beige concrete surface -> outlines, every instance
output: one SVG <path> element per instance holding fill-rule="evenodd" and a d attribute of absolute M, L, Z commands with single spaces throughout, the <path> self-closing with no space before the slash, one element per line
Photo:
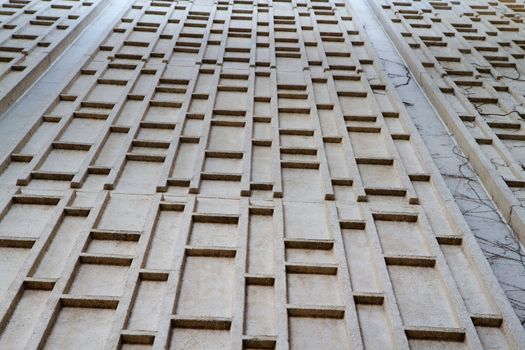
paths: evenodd
<path fill-rule="evenodd" d="M 525 93 L 525 57 L 523 48 L 525 31 L 523 21 L 524 3 L 516 1 L 433 2 L 429 1 L 407 2 L 394 2 L 387 0 L 369 0 L 379 18 L 418 81 L 452 133 L 507 221 L 523 242 L 525 234 L 525 152 L 523 148 L 525 140 Z"/>
<path fill-rule="evenodd" d="M 78 35 L 107 5 L 108 0 L 78 1 L 51 0 L 47 1 L 34 0 L 6 1 L 1 2 L 2 10 L 0 16 L 0 23 L 2 27 L 0 34 L 0 113 L 6 111 L 40 76 L 71 43 Z"/>
<path fill-rule="evenodd" d="M 129 0 L 119 21 L 114 21 L 89 57 L 68 76 L 66 84 L 48 89 L 53 100 L 30 111 L 32 124 L 3 155 L 0 170 L 0 348 L 57 349 L 521 349 L 525 343 L 525 331 L 500 286 L 376 54 L 350 2 L 337 0 L 276 2 Z"/>

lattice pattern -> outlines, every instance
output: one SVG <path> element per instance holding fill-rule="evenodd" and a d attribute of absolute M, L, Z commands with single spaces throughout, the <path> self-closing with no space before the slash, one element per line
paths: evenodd
<path fill-rule="evenodd" d="M 387 0 L 383 1 L 371 1 L 396 43 L 412 70 L 422 72 L 417 77 L 434 104 L 438 107 L 447 125 L 452 131 L 501 210 L 522 240 L 525 234 L 525 121 L 525 25 L 523 21 L 525 6 L 524 1 L 433 1 L 399 2 Z"/>
<path fill-rule="evenodd" d="M 404 109 L 354 19 L 350 4 L 342 1 L 236 2 L 138 0 L 24 139 L 2 160 L 0 235 L 1 348 L 26 344 L 27 348 L 91 348 L 250 349 L 259 348 L 326 349 L 453 348 L 517 348 L 525 342 L 525 335 Z"/>
<path fill-rule="evenodd" d="M 107 0 L 82 1 L 78 0 L 1 0 L 0 5 L 0 23 L 1 27 L 0 36 L 0 113 L 4 112 L 41 74 L 49 65 L 75 38 L 86 25 L 106 4 Z"/>

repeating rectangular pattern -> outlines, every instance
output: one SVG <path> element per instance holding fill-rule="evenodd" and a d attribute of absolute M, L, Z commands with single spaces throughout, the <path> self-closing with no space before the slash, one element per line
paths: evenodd
<path fill-rule="evenodd" d="M 1 0 L 0 5 L 0 24 L 2 28 L 0 35 L 0 113 L 6 111 L 37 79 L 77 36 L 107 4 L 109 0 L 94 0 L 90 1 L 70 0 Z"/>
<path fill-rule="evenodd" d="M 137 0 L 88 61 L 45 111 L 29 133 L 0 162 L 0 330 L 0 347 L 110 349 L 337 349 L 520 348 L 525 342 L 525 332 L 501 290 L 389 80 L 384 74 L 349 2 L 336 0 L 275 2 Z"/>
<path fill-rule="evenodd" d="M 415 76 L 451 131 L 501 211 L 522 241 L 525 234 L 525 153 L 523 147 L 525 140 L 524 126 L 525 108 L 525 81 L 523 74 L 525 65 L 525 27 L 523 20 L 525 5 L 522 1 L 424 1 L 412 2 L 374 0 L 370 2 L 412 71 L 417 72 Z"/>

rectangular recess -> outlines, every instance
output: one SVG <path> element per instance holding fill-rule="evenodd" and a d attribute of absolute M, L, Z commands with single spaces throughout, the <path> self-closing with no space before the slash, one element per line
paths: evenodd
<path fill-rule="evenodd" d="M 155 331 L 157 330 L 163 304 L 164 297 L 167 287 L 166 281 L 159 281 L 141 280 L 138 284 L 138 291 L 133 304 L 127 324 L 127 330 Z"/>
<path fill-rule="evenodd" d="M 38 264 L 38 267 L 32 277 L 47 278 L 56 278 L 60 277 L 67 259 L 72 249 L 78 238 L 85 219 L 84 217 L 74 216 L 64 216 L 54 234 L 50 244 L 47 247 L 41 260 Z"/>
<path fill-rule="evenodd" d="M 422 229 L 418 222 L 394 221 L 385 221 L 376 219 L 375 223 L 383 251 L 384 255 L 415 255 L 422 256 L 429 255 L 430 251 L 424 239 Z"/>
<path fill-rule="evenodd" d="M 246 299 L 245 304 L 246 312 L 244 330 L 245 334 L 250 335 L 276 335 L 275 320 L 275 303 L 274 288 L 273 286 L 251 285 L 246 285 Z"/>
<path fill-rule="evenodd" d="M 69 149 L 52 149 L 45 159 L 41 165 L 38 170 L 48 172 L 73 173 L 77 172 L 79 169 L 84 157 L 87 152 L 85 151 Z"/>
<path fill-rule="evenodd" d="M 70 295 L 91 296 L 110 296 L 117 297 L 121 296 L 124 291 L 124 286 L 129 268 L 128 266 L 107 265 L 87 263 L 81 263 L 76 270 L 73 281 L 69 290 Z"/>
<path fill-rule="evenodd" d="M 170 269 L 177 239 L 179 234 L 179 227 L 182 216 L 182 212 L 169 210 L 161 210 L 158 215 L 152 234 L 150 245 L 147 253 L 145 267 L 151 269 Z"/>
<path fill-rule="evenodd" d="M 100 229 L 135 231 L 141 231 L 143 228 L 151 199 L 143 196 L 118 194 L 112 194 L 105 207 L 96 227 Z"/>
<path fill-rule="evenodd" d="M 38 238 L 42 230 L 51 216 L 53 210 L 56 206 L 49 204 L 14 203 L 8 207 L 7 211 L 0 219 L 0 236 L 9 236 L 29 238 Z"/>
<path fill-rule="evenodd" d="M 387 349 L 394 343 L 394 339 L 392 339 L 390 324 L 387 319 L 387 313 L 382 305 L 367 305 L 360 304 L 356 305 L 361 335 L 362 336 L 364 345 L 366 349 Z M 383 331 L 378 332 L 379 328 Z"/>
<path fill-rule="evenodd" d="M 187 316 L 232 317 L 232 304 L 234 268 L 234 259 L 225 257 L 187 256 L 185 259 L 181 288 L 179 297 L 177 301 L 176 314 Z"/>
<path fill-rule="evenodd" d="M 328 228 L 326 209 L 322 203 L 308 203 L 290 202 L 285 204 L 284 209 L 284 223 L 285 235 L 287 238 L 314 239 L 330 239 L 331 235 Z"/>
<path fill-rule="evenodd" d="M 377 292 L 381 291 L 377 277 L 377 272 L 374 263 L 371 246 L 366 231 L 362 230 L 343 229 L 342 233 L 346 256 L 353 291 L 364 292 Z"/>
<path fill-rule="evenodd" d="M 439 275 L 438 270 L 434 268 L 403 266 L 388 266 L 388 270 L 403 322 L 404 326 L 429 327 L 444 327 L 453 328 L 458 326 L 457 322 L 445 289 L 444 283 Z M 413 293 L 415 289 L 419 293 Z"/>
<path fill-rule="evenodd" d="M 294 317 L 289 318 L 288 322 L 289 324 L 290 349 L 295 350 L 311 348 L 341 350 L 350 350 L 349 339 L 346 329 L 345 323 L 342 319 L 326 318 Z"/>
<path fill-rule="evenodd" d="M 157 183 L 158 183 L 161 171 L 163 165 L 162 162 L 155 162 L 132 160 L 127 159 L 124 168 L 118 179 L 115 189 L 115 191 L 126 193 L 155 193 Z"/>
<path fill-rule="evenodd" d="M 17 302 L 14 311 L 10 317 L 9 321 L 1 333 L 0 342 L 0 347 L 4 349 L 13 349 L 25 345 L 29 339 L 35 325 L 36 325 L 43 310 L 51 291 L 35 290 L 26 289 L 22 293 L 19 300 Z"/>
<path fill-rule="evenodd" d="M 304 273 L 287 273 L 287 281 L 288 303 L 296 305 L 309 305 L 322 306 L 331 305 L 335 306 L 342 305 L 343 303 L 339 287 L 338 277 L 334 275 L 308 274 Z"/>
<path fill-rule="evenodd" d="M 58 314 L 46 339 L 43 349 L 61 349 L 68 348 L 93 350 L 103 348 L 109 335 L 114 316 L 115 310 L 110 309 L 96 308 L 72 307 L 62 306 L 58 312 Z"/>
<path fill-rule="evenodd" d="M 181 328 L 174 327 L 172 330 L 171 340 L 169 348 L 171 350 L 204 349 L 209 349 L 226 350 L 231 349 L 230 330 L 203 329 Z"/>
<path fill-rule="evenodd" d="M 247 272 L 255 274 L 274 274 L 274 238 L 273 215 L 257 215 L 251 214 L 249 218 L 248 248 L 247 257 Z"/>

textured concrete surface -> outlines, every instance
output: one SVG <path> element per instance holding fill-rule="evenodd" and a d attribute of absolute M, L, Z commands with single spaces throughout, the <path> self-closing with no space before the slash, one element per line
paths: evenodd
<path fill-rule="evenodd" d="M 500 212 L 452 135 L 440 119 L 439 115 L 432 106 L 393 44 L 388 37 L 367 1 L 353 1 L 353 7 L 359 11 L 363 30 L 367 33 L 386 73 L 390 79 L 430 153 L 430 154 L 470 228 L 474 234 L 500 284 L 511 303 L 521 322 L 525 324 L 525 255 L 523 246 Z"/>
<path fill-rule="evenodd" d="M 504 211 L 506 202 L 492 196 L 506 190 L 488 185 L 519 187 L 518 179 L 500 181 L 480 171 L 486 163 L 471 163 L 461 138 L 452 133 L 443 109 L 425 86 L 418 86 L 420 72 L 405 58 L 402 43 L 389 31 L 388 16 L 401 16 L 404 21 L 416 21 L 433 11 L 414 10 L 424 2 L 392 3 L 402 9 L 394 13 L 374 1 L 270 2 L 157 1 L 109 1 L 100 16 L 88 18 L 87 28 L 62 54 L 29 90 L 0 119 L 0 348 L 51 349 L 440 349 L 521 349 L 525 343 L 523 321 L 523 268 L 518 219 Z M 410 23 L 411 28 L 429 28 L 427 23 Z M 439 11 L 450 11 L 440 3 L 431 3 Z M 15 6 L 38 6 L 37 0 Z M 473 8 L 487 15 L 483 4 Z"/>

